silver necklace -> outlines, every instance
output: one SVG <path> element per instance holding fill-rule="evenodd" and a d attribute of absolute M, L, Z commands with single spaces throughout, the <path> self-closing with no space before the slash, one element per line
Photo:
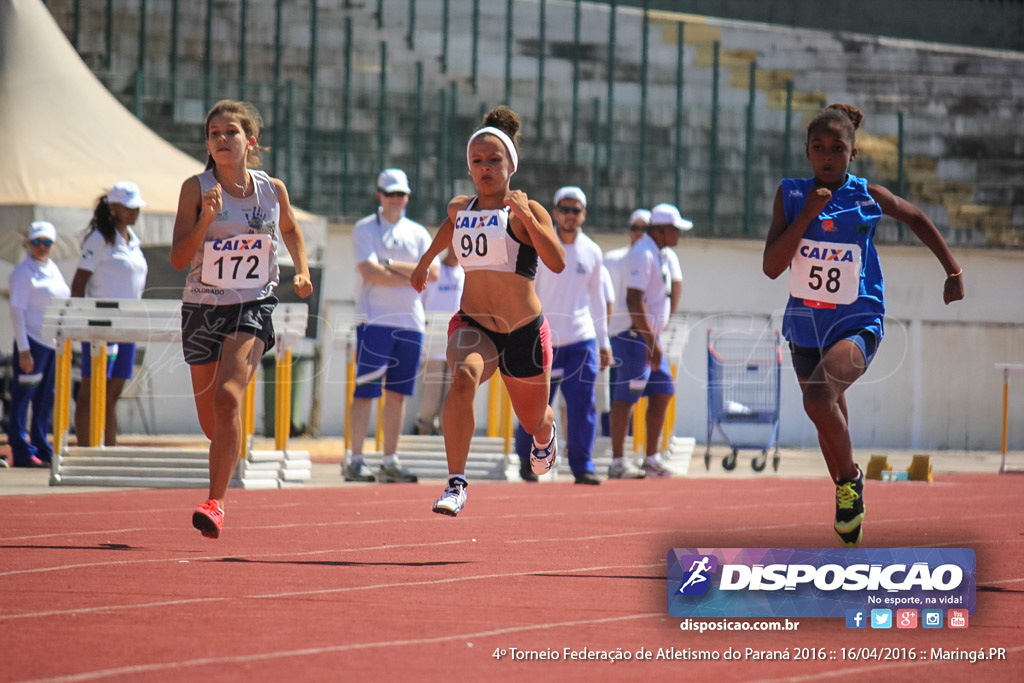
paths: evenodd
<path fill-rule="evenodd" d="M 242 194 L 244 196 L 247 190 L 249 182 L 249 177 L 247 171 L 246 173 L 245 180 L 243 184 L 238 184 L 231 180 L 231 184 L 235 186 Z"/>

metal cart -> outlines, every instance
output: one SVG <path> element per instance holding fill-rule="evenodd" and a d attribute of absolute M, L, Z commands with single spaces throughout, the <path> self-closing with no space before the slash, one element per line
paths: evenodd
<path fill-rule="evenodd" d="M 751 466 L 757 472 L 765 470 L 768 450 L 774 446 L 773 469 L 777 471 L 779 463 L 778 438 L 780 405 L 780 382 L 782 357 L 779 332 L 729 330 L 716 331 L 708 329 L 708 428 L 705 467 L 710 469 L 712 439 L 716 429 L 731 449 L 731 454 L 724 457 L 722 463 L 724 470 L 735 469 L 739 450 L 761 450 L 761 455 L 752 459 Z M 735 435 L 742 432 L 744 438 L 731 438 L 729 432 Z M 768 436 L 760 441 L 755 437 L 765 432 Z"/>

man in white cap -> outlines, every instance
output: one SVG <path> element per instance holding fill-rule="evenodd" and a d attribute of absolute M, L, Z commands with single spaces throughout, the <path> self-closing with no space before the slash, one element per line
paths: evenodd
<path fill-rule="evenodd" d="M 612 382 L 610 422 L 614 467 L 622 461 L 625 439 L 633 406 L 641 396 L 648 396 L 646 419 L 646 457 L 642 469 L 647 476 L 661 477 L 672 476 L 660 459 L 660 441 L 668 406 L 675 389 L 668 361 L 663 354 L 659 336 L 668 321 L 673 287 L 671 271 L 664 251 L 677 245 L 680 231 L 692 229 L 692 222 L 682 218 L 677 208 L 670 204 L 659 204 L 652 209 L 646 232 L 634 242 L 625 259 L 624 278 L 630 327 L 612 336 L 611 343 L 616 362 L 616 371 Z"/>
<path fill-rule="evenodd" d="M 413 394 L 419 369 L 425 324 L 425 314 L 420 294 L 409 286 L 410 275 L 432 242 L 431 235 L 422 225 L 404 217 L 411 192 L 406 174 L 401 169 L 389 168 L 379 173 L 377 185 L 378 211 L 356 223 L 353 233 L 353 250 L 360 280 L 357 293 L 357 307 L 361 320 L 357 328 L 356 383 L 350 417 L 351 454 L 341 466 L 345 481 L 374 481 L 375 477 L 363 461 L 363 442 L 368 432 L 372 401 L 385 392 L 381 422 L 383 434 L 383 459 L 375 480 L 386 483 L 417 481 L 417 476 L 401 468 L 396 451 L 405 413 L 405 397 Z M 439 265 L 436 259 L 429 268 L 427 281 L 438 279 Z"/>
<path fill-rule="evenodd" d="M 566 437 L 568 462 L 577 484 L 600 485 L 592 458 L 593 446 L 597 428 L 597 415 L 595 403 L 595 385 L 599 369 L 611 363 L 611 351 L 607 333 L 606 303 L 602 280 L 602 253 L 600 247 L 581 230 L 586 217 L 586 195 L 578 186 L 565 186 L 554 194 L 554 217 L 556 232 L 565 252 L 565 268 L 558 274 L 538 264 L 535 287 L 552 335 L 553 357 L 549 400 L 553 400 L 560 387 L 564 398 L 567 414 Z M 533 438 L 519 425 L 516 432 L 516 448 L 521 460 L 520 474 L 525 481 L 537 481 L 528 463 Z"/>

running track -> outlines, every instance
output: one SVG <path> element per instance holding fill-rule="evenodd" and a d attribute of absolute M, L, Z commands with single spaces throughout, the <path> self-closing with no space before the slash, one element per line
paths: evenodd
<path fill-rule="evenodd" d="M 470 486 L 468 505 L 455 520 L 428 510 L 443 485 L 369 485 L 229 492 L 226 529 L 219 541 L 204 540 L 190 525 L 191 510 L 201 497 L 198 491 L 142 490 L 0 498 L 4 529 L 0 534 L 0 681 L 441 681 L 457 683 L 511 681 L 820 681 L 837 680 L 1024 681 L 1024 539 L 1019 476 L 944 474 L 937 483 L 868 483 L 865 545 L 974 547 L 978 556 L 978 610 L 965 631 L 853 631 L 837 619 L 802 620 L 798 632 L 683 633 L 665 610 L 665 556 L 671 547 L 831 547 L 832 490 L 818 478 L 685 479 L 605 482 L 599 489 L 563 484 L 478 483 Z M 1005 647 L 1008 659 L 1002 662 L 684 661 L 575 662 L 494 660 L 495 649 L 545 650 L 740 649 L 776 650 L 859 647 L 970 648 Z"/>

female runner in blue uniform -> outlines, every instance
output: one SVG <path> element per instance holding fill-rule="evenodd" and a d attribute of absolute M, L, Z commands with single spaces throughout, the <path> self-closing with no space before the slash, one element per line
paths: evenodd
<path fill-rule="evenodd" d="M 450 388 L 442 409 L 442 425 L 449 471 L 448 485 L 432 511 L 455 517 L 466 502 L 465 466 L 475 428 L 474 399 L 478 387 L 499 370 L 521 425 L 535 438 L 530 464 L 537 475 L 548 471 L 556 458 L 556 431 L 553 411 L 548 404 L 552 350 L 550 336 L 534 286 L 538 257 L 555 273 L 565 267 L 565 253 L 553 229 L 551 218 L 545 208 L 520 190 L 510 190 L 510 178 L 519 165 L 516 141 L 520 123 L 517 114 L 501 105 L 486 114 L 482 127 L 471 136 L 467 148 L 467 164 L 478 194 L 453 198 L 448 206 L 448 216 L 409 279 L 415 290 L 424 291 L 428 266 L 445 248 L 453 247 L 466 274 L 460 308 L 449 325 L 447 358 L 451 374 Z"/>
<path fill-rule="evenodd" d="M 946 304 L 964 298 L 962 271 L 936 227 L 919 207 L 847 171 L 857 152 L 855 133 L 865 117 L 859 108 L 846 104 L 833 104 L 821 110 L 808 125 L 806 153 L 814 174 L 811 178 L 782 180 L 774 202 L 773 218 L 763 254 L 763 272 L 774 280 L 789 268 L 790 295 L 783 321 L 783 333 L 789 343 L 805 410 L 817 429 L 819 443 L 836 488 L 835 530 L 846 547 L 861 543 L 864 513 L 863 474 L 853 459 L 845 392 L 867 369 L 883 336 L 884 284 L 874 239 L 877 222 L 883 214 L 905 223 L 934 254 L 946 273 L 942 296 Z"/>

